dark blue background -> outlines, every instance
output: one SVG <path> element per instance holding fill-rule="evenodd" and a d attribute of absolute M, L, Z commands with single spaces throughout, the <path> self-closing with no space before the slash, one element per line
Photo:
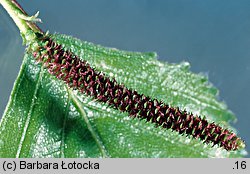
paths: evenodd
<path fill-rule="evenodd" d="M 40 15 L 44 23 L 40 25 L 43 30 L 48 30 L 52 33 L 56 31 L 62 33 L 69 34 L 84 40 L 89 41 L 103 45 L 120 49 L 136 51 L 157 51 L 160 60 L 176 63 L 183 61 L 190 62 L 192 71 L 198 73 L 202 72 L 208 76 L 210 80 L 220 91 L 220 99 L 226 102 L 228 106 L 237 116 L 238 122 L 234 125 L 248 145 L 250 144 L 249 128 L 250 118 L 250 101 L 250 0 L 153 0 L 101 0 L 90 0 L 58 1 L 44 0 L 40 1 L 20 0 L 20 3 L 29 14 L 33 14 L 39 10 L 41 14 Z M 0 6 L 0 100 L 0 115 L 2 114 L 6 104 L 21 63 L 24 49 L 21 45 L 21 39 L 15 26 Z"/>

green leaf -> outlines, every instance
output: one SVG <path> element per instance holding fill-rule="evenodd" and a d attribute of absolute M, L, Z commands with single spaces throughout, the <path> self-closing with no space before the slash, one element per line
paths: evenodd
<path fill-rule="evenodd" d="M 26 53 L 19 75 L 16 81 L 7 107 L 0 124 L 0 157 L 243 157 L 245 150 L 229 152 L 217 146 L 213 147 L 209 144 L 205 144 L 199 140 L 157 127 L 144 121 L 129 118 L 127 113 L 123 113 L 110 107 L 106 104 L 98 102 L 90 97 L 68 88 L 66 84 L 52 76 L 35 61 L 32 55 Z M 227 109 L 225 104 L 217 100 L 218 91 L 208 82 L 206 77 L 189 72 L 189 64 L 185 62 L 178 64 L 171 64 L 158 61 L 155 53 L 141 53 L 122 51 L 111 48 L 107 48 L 78 40 L 68 36 L 56 34 L 52 36 L 56 41 L 83 59 L 88 61 L 96 70 L 104 72 L 108 76 L 115 79 L 129 88 L 134 89 L 143 94 L 162 100 L 166 103 L 176 106 L 202 116 L 206 116 L 209 121 L 213 121 L 224 127 L 233 129 L 228 123 L 235 120 L 235 116 Z"/>

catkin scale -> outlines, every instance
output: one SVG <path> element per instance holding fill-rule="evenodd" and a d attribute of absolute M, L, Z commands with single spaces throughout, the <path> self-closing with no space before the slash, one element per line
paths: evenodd
<path fill-rule="evenodd" d="M 213 143 L 213 146 L 217 144 L 227 150 L 237 150 L 244 142 L 232 132 L 219 126 L 214 123 L 210 123 L 206 120 L 185 111 L 182 111 L 178 108 L 171 107 L 163 102 L 138 93 L 137 91 L 126 88 L 123 84 L 119 84 L 115 79 L 111 79 L 104 74 L 95 70 L 85 61 L 80 60 L 78 57 L 69 51 L 63 49 L 62 46 L 56 43 L 51 38 L 45 37 L 41 39 L 42 43 L 33 54 L 36 60 L 43 63 L 43 66 L 47 69 L 49 73 L 66 82 L 70 88 L 76 89 L 91 96 L 101 102 L 107 103 L 114 108 L 123 112 L 127 112 L 129 116 L 141 119 L 145 119 L 147 122 L 151 122 L 158 126 L 176 131 L 182 134 L 190 135 L 195 138 L 198 138 L 206 143 Z"/>

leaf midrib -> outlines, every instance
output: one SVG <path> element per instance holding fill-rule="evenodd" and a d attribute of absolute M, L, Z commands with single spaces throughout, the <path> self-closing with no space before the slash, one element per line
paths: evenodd
<path fill-rule="evenodd" d="M 38 98 L 36 97 L 38 89 L 40 85 L 40 80 L 42 77 L 44 73 L 43 72 L 43 67 L 40 68 L 40 69 L 38 78 L 36 82 L 34 93 L 31 100 L 32 100 L 31 105 L 30 105 L 28 114 L 26 118 L 25 124 L 23 129 L 22 134 L 18 147 L 16 155 L 16 158 L 19 158 L 21 154 L 23 146 L 24 141 L 26 137 L 28 128 L 30 123 L 30 121 L 34 107 L 35 104 L 35 100 Z"/>
<path fill-rule="evenodd" d="M 69 96 L 73 102 L 75 106 L 78 110 L 79 113 L 80 111 L 80 116 L 81 114 L 83 118 L 89 131 L 90 131 L 91 135 L 97 144 L 98 148 L 99 148 L 102 155 L 102 157 L 107 158 L 108 156 L 108 154 L 102 141 L 98 134 L 94 129 L 90 122 L 86 113 L 83 108 L 82 108 L 80 103 L 76 96 L 75 95 L 72 91 L 72 90 L 67 88 Z"/>

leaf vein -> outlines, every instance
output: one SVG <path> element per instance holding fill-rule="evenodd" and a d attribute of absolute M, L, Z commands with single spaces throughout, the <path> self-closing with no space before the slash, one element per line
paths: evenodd
<path fill-rule="evenodd" d="M 31 117 L 34 107 L 37 93 L 40 83 L 39 83 L 43 75 L 43 69 L 42 66 L 39 72 L 39 75 L 37 80 L 34 93 L 32 97 L 32 101 L 30 107 L 25 123 L 23 131 L 18 147 L 17 151 L 16 158 L 19 158 L 22 150 L 24 140 L 25 140 Z"/>
<path fill-rule="evenodd" d="M 69 88 L 68 90 L 69 94 L 71 97 L 73 102 L 79 110 L 79 111 L 83 117 L 84 120 L 86 124 L 88 129 L 90 132 L 92 136 L 96 142 L 100 150 L 102 155 L 104 158 L 108 157 L 108 155 L 104 145 L 102 142 L 100 137 L 99 136 L 94 130 L 87 116 L 85 111 L 84 110 L 81 106 L 80 102 L 79 101 L 75 96 Z"/>

